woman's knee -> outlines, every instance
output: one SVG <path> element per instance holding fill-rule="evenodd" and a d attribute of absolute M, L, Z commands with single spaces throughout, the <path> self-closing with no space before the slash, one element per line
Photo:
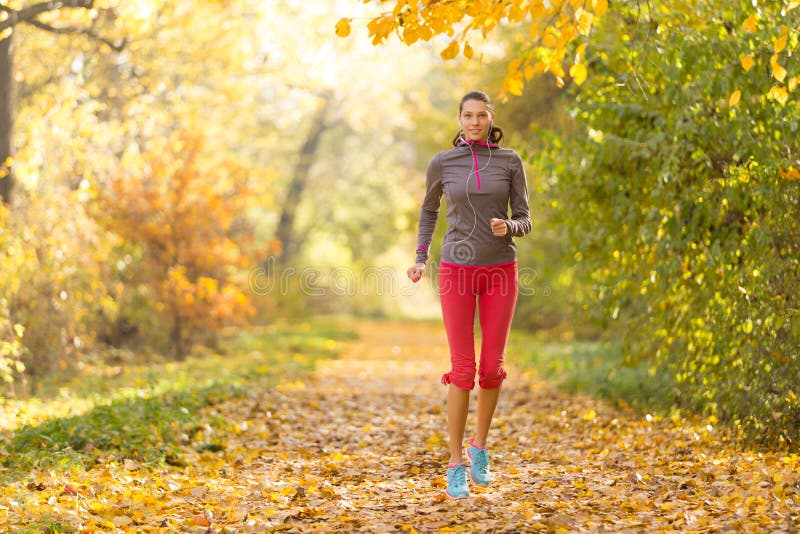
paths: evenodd
<path fill-rule="evenodd" d="M 462 372 L 450 371 L 442 376 L 441 381 L 443 385 L 447 385 L 451 384 L 461 389 L 469 391 L 473 390 L 475 385 L 475 375 L 474 370 L 471 375 L 468 373 Z"/>
<path fill-rule="evenodd" d="M 501 386 L 504 381 L 507 377 L 507 373 L 502 366 L 495 369 L 487 370 L 482 368 L 479 372 L 479 386 L 483 389 L 493 389 Z"/>

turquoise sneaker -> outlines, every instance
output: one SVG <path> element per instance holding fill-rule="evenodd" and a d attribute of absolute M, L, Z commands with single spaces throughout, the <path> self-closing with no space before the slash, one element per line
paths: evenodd
<path fill-rule="evenodd" d="M 453 467 L 447 467 L 447 495 L 452 498 L 457 499 L 465 498 L 469 496 L 469 491 L 466 478 L 466 467 L 460 463 Z"/>
<path fill-rule="evenodd" d="M 471 463 L 470 476 L 473 482 L 478 485 L 484 487 L 488 486 L 492 479 L 491 473 L 489 467 L 489 454 L 487 449 L 474 446 L 472 440 L 467 448 L 467 455 Z"/>

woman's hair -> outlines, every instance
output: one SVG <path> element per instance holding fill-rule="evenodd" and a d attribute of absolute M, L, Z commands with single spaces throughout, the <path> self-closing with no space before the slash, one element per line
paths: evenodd
<path fill-rule="evenodd" d="M 488 95 L 484 92 L 475 90 L 467 93 L 462 98 L 459 105 L 459 116 L 460 118 L 464 103 L 470 100 L 476 100 L 486 104 L 490 113 L 494 114 L 494 108 Z M 501 128 L 492 124 L 489 131 L 488 142 L 498 144 L 503 138 L 503 132 Z M 463 139 L 463 133 L 460 129 L 453 139 L 453 145 L 458 147 Z"/>

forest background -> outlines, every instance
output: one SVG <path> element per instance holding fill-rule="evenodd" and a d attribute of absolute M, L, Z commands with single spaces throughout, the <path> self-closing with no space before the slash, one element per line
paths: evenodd
<path fill-rule="evenodd" d="M 726 425 L 742 443 L 795 450 L 800 431 L 797 385 L 800 381 L 800 228 L 798 133 L 798 2 L 623 1 L 499 2 L 200 1 L 70 1 L 51 3 L 2 2 L 0 10 L 0 372 L 5 400 L 34 397 L 83 371 L 216 353 L 230 333 L 321 314 L 373 317 L 435 318 L 438 312 L 433 277 L 415 287 L 404 276 L 415 246 L 416 222 L 428 158 L 451 143 L 459 97 L 477 87 L 496 98 L 498 123 L 526 162 L 534 223 L 532 234 L 518 241 L 522 291 L 514 326 L 548 341 L 602 341 L 612 356 L 594 363 L 598 390 L 648 409 L 701 415 Z M 568 353 L 550 371 L 571 366 Z M 616 387 L 624 374 L 627 390 Z"/>

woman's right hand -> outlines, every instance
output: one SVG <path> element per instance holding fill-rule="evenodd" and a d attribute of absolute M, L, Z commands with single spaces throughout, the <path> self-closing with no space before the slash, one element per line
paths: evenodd
<path fill-rule="evenodd" d="M 415 283 L 419 281 L 423 275 L 426 269 L 426 264 L 421 262 L 408 268 L 407 275 L 411 281 Z"/>

